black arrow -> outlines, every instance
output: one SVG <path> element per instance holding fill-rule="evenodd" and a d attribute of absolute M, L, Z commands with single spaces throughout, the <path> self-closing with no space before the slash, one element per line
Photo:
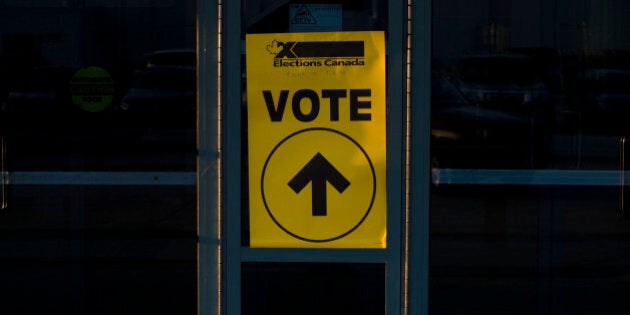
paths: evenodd
<path fill-rule="evenodd" d="M 333 187 L 341 194 L 351 183 L 321 154 L 317 153 L 294 177 L 288 184 L 297 194 L 310 182 L 312 182 L 312 216 L 327 216 L 327 204 L 326 183 L 330 182 Z"/>

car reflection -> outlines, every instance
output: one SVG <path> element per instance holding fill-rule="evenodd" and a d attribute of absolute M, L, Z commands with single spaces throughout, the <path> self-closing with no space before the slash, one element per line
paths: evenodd
<path fill-rule="evenodd" d="M 617 136 L 626 136 L 630 134 L 630 127 L 628 127 L 627 118 L 630 113 L 630 91 L 628 87 L 630 83 L 630 53 L 617 51 L 597 51 L 580 57 L 581 66 L 575 73 L 575 91 L 571 101 L 577 111 L 583 112 L 587 131 L 591 133 L 598 133 L 613 134 Z"/>
<path fill-rule="evenodd" d="M 521 113 L 531 113 L 542 108 L 543 103 L 547 101 L 549 94 L 543 80 L 537 72 L 534 62 L 527 55 L 512 53 L 504 53 L 500 54 L 483 54 L 462 56 L 455 65 L 455 84 L 468 101 L 482 107 Z"/>
<path fill-rule="evenodd" d="M 532 121 L 530 117 L 522 114 L 491 108 L 487 108 L 466 98 L 450 79 L 448 75 L 434 75 L 432 82 L 432 104 L 431 147 L 433 166 L 437 168 L 531 168 L 533 163 L 531 139 Z"/>
<path fill-rule="evenodd" d="M 630 91 L 628 88 L 630 85 L 630 69 L 602 68 L 593 68 L 583 71 L 578 77 L 578 98 L 581 105 L 580 110 L 585 113 L 590 127 L 595 131 L 600 132 L 613 133 L 619 135 L 626 135 L 630 134 L 630 128 L 627 123 L 627 115 L 630 114 Z"/>
<path fill-rule="evenodd" d="M 196 108 L 196 72 L 194 67 L 178 66 L 152 66 L 152 67 L 140 70 L 136 73 L 131 87 L 123 97 L 119 107 L 125 118 L 129 119 L 129 122 L 137 126 L 151 125 L 156 126 L 181 126 L 194 127 Z"/>
<path fill-rule="evenodd" d="M 192 49 L 166 49 L 152 52 L 146 55 L 147 65 L 146 63 L 147 68 L 163 66 L 173 66 L 196 67 L 196 50 Z"/>
<path fill-rule="evenodd" d="M 584 82 L 584 89 L 586 101 L 593 105 L 596 109 L 606 111 L 630 111 L 629 105 L 630 97 L 630 92 L 628 89 L 630 82 L 630 70 L 620 69 L 591 69 L 586 71 L 583 78 Z"/>

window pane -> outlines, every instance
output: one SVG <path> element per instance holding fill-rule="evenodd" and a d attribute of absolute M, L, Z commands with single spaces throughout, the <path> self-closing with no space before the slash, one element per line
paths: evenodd
<path fill-rule="evenodd" d="M 245 297 L 242 304 L 242 314 L 287 314 L 291 313 L 308 314 L 346 314 L 350 315 L 375 314 L 385 314 L 385 266 L 381 264 L 305 263 L 244 263 L 242 271 L 242 291 Z"/>
<path fill-rule="evenodd" d="M 626 278 L 630 271 L 630 257 L 624 251 L 630 246 L 628 212 L 621 214 L 626 154 L 626 137 L 630 131 L 625 118 L 630 104 L 626 87 L 630 81 L 630 62 L 627 15 L 630 5 L 624 1 L 556 0 L 546 2 L 485 0 L 471 1 L 447 0 L 433 3 L 431 154 L 432 158 L 430 308 L 432 314 L 610 314 L 622 312 L 630 307 L 623 294 L 629 287 Z"/>
<path fill-rule="evenodd" d="M 2 162 L 4 179 L 2 195 L 7 207 L 0 212 L 0 290 L 3 294 L 1 312 L 9 314 L 53 313 L 58 314 L 192 314 L 196 312 L 196 192 L 194 178 L 196 159 L 196 1 L 145 0 L 113 1 L 95 0 L 73 1 L 0 0 L 0 135 L 3 143 Z"/>

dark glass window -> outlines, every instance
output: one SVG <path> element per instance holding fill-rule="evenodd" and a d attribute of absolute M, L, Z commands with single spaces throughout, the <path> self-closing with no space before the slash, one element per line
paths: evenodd
<path fill-rule="evenodd" d="M 629 287 L 630 257 L 626 252 L 630 245 L 625 179 L 627 154 L 628 116 L 630 112 L 628 18 L 630 4 L 622 1 L 559 0 L 534 2 L 489 0 L 469 1 L 433 1 L 432 39 L 431 155 L 433 160 L 431 201 L 429 314 L 617 314 L 630 310 L 630 304 L 624 296 Z"/>
<path fill-rule="evenodd" d="M 242 314 L 288 314 L 292 313 L 313 314 L 385 314 L 385 266 L 381 264 L 312 263 L 244 263 L 242 274 L 242 293 L 244 297 L 242 305 Z"/>
<path fill-rule="evenodd" d="M 196 310 L 196 191 L 194 178 L 196 161 L 196 1 L 149 1 L 28 1 L 0 0 L 0 134 L 3 145 L 2 159 L 3 173 L 2 195 L 4 207 L 0 212 L 0 287 L 3 314 L 53 313 L 58 314 L 194 314 Z"/>

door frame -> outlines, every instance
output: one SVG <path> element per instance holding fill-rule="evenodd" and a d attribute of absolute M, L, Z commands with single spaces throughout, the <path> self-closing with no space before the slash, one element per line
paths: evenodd
<path fill-rule="evenodd" d="M 199 314 L 241 314 L 241 263 L 246 262 L 325 262 L 384 263 L 385 267 L 386 314 L 427 314 L 430 157 L 429 151 L 430 119 L 429 92 L 430 70 L 430 0 L 410 2 L 388 1 L 387 60 L 387 158 L 388 240 L 387 249 L 261 249 L 241 246 L 241 153 L 241 60 L 244 44 L 241 38 L 241 1 L 210 1 L 200 0 L 199 4 L 198 35 L 198 105 L 198 145 L 199 151 L 197 176 L 198 194 L 199 273 L 198 292 Z"/>

